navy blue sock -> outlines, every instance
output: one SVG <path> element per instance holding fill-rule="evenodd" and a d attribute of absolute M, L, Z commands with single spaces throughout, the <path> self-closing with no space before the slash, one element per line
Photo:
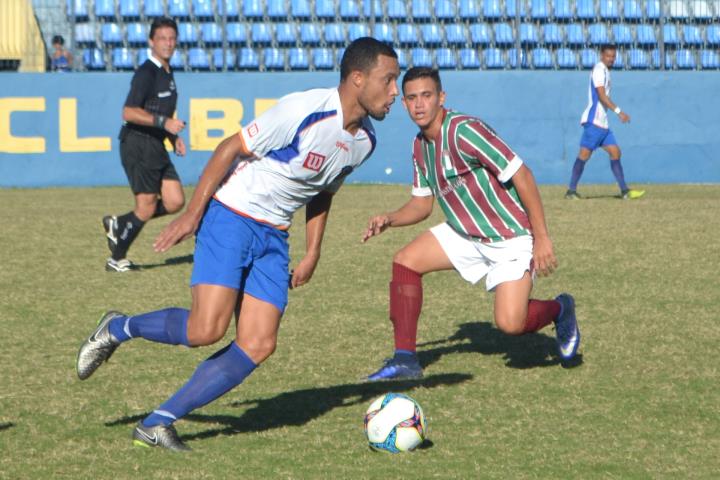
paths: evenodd
<path fill-rule="evenodd" d="M 396 349 L 394 355 L 395 359 L 401 361 L 405 363 L 417 363 L 418 359 L 416 353 L 408 350 Z"/>
<path fill-rule="evenodd" d="M 620 159 L 615 160 L 610 160 L 610 165 L 611 169 L 622 192 L 629 190 L 625 182 L 623 168 Z"/>
<path fill-rule="evenodd" d="M 140 337 L 152 341 L 165 344 L 190 346 L 187 336 L 187 326 L 189 314 L 189 310 L 181 308 L 169 308 L 134 316 L 118 317 L 110 322 L 109 327 L 110 333 L 121 342 L 123 342 L 135 337 Z"/>
<path fill-rule="evenodd" d="M 161 424 L 168 425 L 190 412 L 207 404 L 223 395 L 243 381 L 257 366 L 234 341 L 227 346 L 217 352 L 200 364 L 188 382 L 168 400 L 142 421 L 144 426 L 149 427 Z"/>
<path fill-rule="evenodd" d="M 581 177 L 585 167 L 586 161 L 583 161 L 578 158 L 576 158 L 572 171 L 571 178 L 569 186 L 569 190 L 576 191 L 578 183 Z"/>

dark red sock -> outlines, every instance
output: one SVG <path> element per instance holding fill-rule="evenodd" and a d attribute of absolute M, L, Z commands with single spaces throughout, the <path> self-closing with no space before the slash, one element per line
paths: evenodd
<path fill-rule="evenodd" d="M 398 263 L 393 263 L 393 272 L 390 284 L 390 319 L 393 324 L 396 350 L 404 350 L 415 352 L 416 348 L 417 327 L 423 301 L 422 278 L 420 274 Z"/>
<path fill-rule="evenodd" d="M 554 321 L 559 314 L 561 308 L 560 303 L 555 300 L 539 300 L 531 299 L 528 303 L 528 312 L 526 321 L 523 332 L 524 333 L 536 332 Z"/>

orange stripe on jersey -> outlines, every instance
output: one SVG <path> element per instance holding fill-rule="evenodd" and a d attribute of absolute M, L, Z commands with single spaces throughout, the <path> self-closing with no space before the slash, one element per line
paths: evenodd
<path fill-rule="evenodd" d="M 224 203 L 218 199 L 215 194 L 212 198 L 221 204 L 226 208 L 239 215 L 250 219 L 262 224 L 267 225 L 281 231 L 287 231 L 290 227 L 276 225 L 264 220 L 256 218 L 243 212 L 233 208 Z"/>
<path fill-rule="evenodd" d="M 249 150 L 242 134 L 242 128 L 236 134 L 239 138 L 241 142 L 242 148 L 242 150 L 241 155 L 245 157 L 254 157 L 254 154 Z"/>

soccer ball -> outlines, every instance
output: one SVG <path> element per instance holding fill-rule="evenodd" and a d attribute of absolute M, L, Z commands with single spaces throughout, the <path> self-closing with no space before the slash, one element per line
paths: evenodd
<path fill-rule="evenodd" d="M 427 431 L 427 423 L 421 407 L 418 403 L 407 395 L 396 393 L 386 393 L 373 401 L 367 410 L 364 420 L 364 426 L 367 439 L 371 448 L 378 451 L 384 451 L 395 453 L 410 451 L 419 446 L 425 438 Z"/>

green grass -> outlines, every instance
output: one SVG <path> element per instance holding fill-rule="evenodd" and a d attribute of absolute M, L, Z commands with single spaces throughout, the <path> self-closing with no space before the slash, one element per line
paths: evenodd
<path fill-rule="evenodd" d="M 225 344 L 197 349 L 162 346 L 139 340 L 120 347 L 113 359 L 86 382 L 77 381 L 74 369 L 76 350 L 103 311 L 114 307 L 134 314 L 171 305 L 189 307 L 190 240 L 161 256 L 151 252 L 151 240 L 168 221 L 151 222 L 131 250 L 131 258 L 146 268 L 130 274 L 107 274 L 102 267 L 107 253 L 100 226 L 101 215 L 130 209 L 129 189 L 0 190 L 0 380 L 0 478 L 281 478 L 285 479 L 402 478 L 669 478 L 717 478 L 720 462 L 720 376 L 719 279 L 720 186 L 648 186 L 645 198 L 630 202 L 611 198 L 613 186 L 583 187 L 587 200 L 564 201 L 562 187 L 542 187 L 548 221 L 561 268 L 551 277 L 537 280 L 533 296 L 546 299 L 566 290 L 575 294 L 583 338 L 581 362 L 565 369 L 556 361 L 552 329 L 518 338 L 502 335 L 492 324 L 492 298 L 481 285 L 469 286 L 452 272 L 434 273 L 425 279 L 425 302 L 419 330 L 420 358 L 426 365 L 426 378 L 418 383 L 366 384 L 359 380 L 391 353 L 392 336 L 387 314 L 387 291 L 392 253 L 420 232 L 440 221 L 439 208 L 426 224 L 388 232 L 364 245 L 358 240 L 369 215 L 398 206 L 410 195 L 408 187 L 347 185 L 336 197 L 321 260 L 311 284 L 291 292 L 276 354 L 238 388 L 177 424 L 180 434 L 195 451 L 188 456 L 132 447 L 132 425 L 163 401 L 190 376 L 198 362 Z M 422 404 L 430 423 L 430 445 L 416 453 L 395 456 L 370 452 L 364 441 L 361 418 L 372 399 L 387 390 L 407 392 Z M 304 250 L 302 212 L 290 238 L 295 262 Z"/>

